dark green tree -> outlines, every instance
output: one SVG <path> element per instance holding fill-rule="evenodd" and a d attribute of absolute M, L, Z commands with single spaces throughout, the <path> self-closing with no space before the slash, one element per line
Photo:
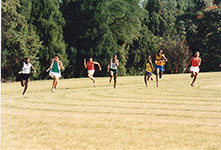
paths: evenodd
<path fill-rule="evenodd" d="M 81 76 L 83 72 L 83 58 L 93 57 L 102 64 L 106 68 L 108 61 L 115 53 L 119 53 L 120 63 L 120 70 L 121 74 L 126 74 L 126 70 L 125 66 L 127 61 L 127 56 L 129 48 L 135 38 L 136 39 L 140 35 L 141 25 L 141 18 L 143 14 L 142 10 L 139 6 L 139 1 L 137 0 L 130 1 L 124 0 L 115 0 L 111 1 L 107 0 L 97 0 L 85 1 L 81 0 L 77 1 L 70 0 L 63 0 L 61 10 L 67 23 L 64 28 L 64 36 L 69 48 L 73 47 L 77 51 L 67 51 L 71 53 L 70 54 L 74 53 L 76 57 L 76 61 L 72 61 L 71 64 L 76 71 L 76 76 Z M 106 74 L 105 68 L 102 74 Z M 71 10 L 72 14 L 68 14 Z M 72 57 L 73 55 L 69 55 Z"/>
<path fill-rule="evenodd" d="M 216 71 L 220 70 L 219 66 L 221 61 L 221 31 L 220 26 L 221 28 L 221 21 L 220 23 L 221 17 L 221 8 L 217 8 L 213 10 L 206 11 L 203 13 L 203 17 L 198 20 L 197 32 L 195 36 L 198 38 L 197 48 L 194 50 L 199 50 L 201 54 L 202 59 L 202 63 L 201 70 L 204 71 Z"/>
<path fill-rule="evenodd" d="M 21 6 L 19 0 L 5 0 L 3 1 L 2 2 L 2 59 L 1 64 L 2 74 L 2 78 L 10 80 L 15 80 L 18 74 L 16 73 L 21 69 L 22 65 L 22 61 L 23 61 L 25 57 L 30 57 L 31 61 L 31 62 L 35 67 L 39 74 L 39 65 L 38 56 L 39 50 L 42 46 L 38 36 L 37 37 L 36 32 L 32 25 L 29 25 L 25 17 L 16 10 Z"/>
<path fill-rule="evenodd" d="M 201 71 L 215 71 L 220 70 L 219 65 L 221 60 L 220 56 L 221 52 L 221 45 L 219 41 L 221 40 L 220 31 L 219 29 L 221 25 L 220 20 L 221 9 L 217 5 L 212 3 L 214 1 L 208 0 L 196 0 L 195 5 L 191 18 L 188 18 L 188 20 L 186 24 L 187 32 L 187 38 L 188 44 L 193 53 L 198 50 L 201 54 L 202 60 Z"/>
<path fill-rule="evenodd" d="M 43 45 L 39 52 L 39 58 L 41 66 L 41 71 L 40 78 L 44 78 L 48 76 L 45 72 L 45 71 L 49 66 L 51 59 L 54 57 L 55 53 L 59 55 L 65 67 L 66 66 L 68 65 L 68 61 L 66 51 L 66 45 L 63 38 L 63 26 L 65 25 L 65 21 L 59 9 L 61 3 L 57 0 L 38 0 L 40 1 L 32 0 L 21 0 L 22 7 L 18 10 L 27 18 L 28 23 L 33 25 Z"/>

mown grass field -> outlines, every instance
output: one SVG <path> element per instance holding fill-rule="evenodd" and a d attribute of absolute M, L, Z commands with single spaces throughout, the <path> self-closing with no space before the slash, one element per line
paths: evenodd
<path fill-rule="evenodd" d="M 30 82 L 28 90 L 25 96 L 21 95 L 23 89 L 20 87 L 20 83 L 2 83 L 1 96 L 1 150 L 49 150 L 84 149 L 91 150 L 95 149 L 108 150 L 128 149 L 137 150 L 145 149 L 150 150 L 221 150 L 221 72 L 215 73 L 200 73 L 194 88 L 190 86 L 191 81 L 190 74 L 174 75 L 165 75 L 160 82 L 160 87 L 155 87 L 155 81 L 149 83 L 149 87 L 145 88 L 142 76 L 128 77 L 118 77 L 118 86 L 116 90 L 108 82 L 109 78 L 96 78 L 97 82 L 97 87 L 93 89 L 93 84 L 88 78 L 59 80 L 60 81 L 54 94 L 50 91 L 52 80 L 42 81 L 34 81 Z"/>

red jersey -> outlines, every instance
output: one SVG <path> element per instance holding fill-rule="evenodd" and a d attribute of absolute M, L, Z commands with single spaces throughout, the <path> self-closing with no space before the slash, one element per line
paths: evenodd
<path fill-rule="evenodd" d="M 93 63 L 88 62 L 87 65 L 87 69 L 90 70 L 94 70 L 94 63 L 92 62 Z"/>
<path fill-rule="evenodd" d="M 193 57 L 191 58 L 192 64 L 193 67 L 198 67 L 201 60 L 200 58 L 196 58 Z"/>

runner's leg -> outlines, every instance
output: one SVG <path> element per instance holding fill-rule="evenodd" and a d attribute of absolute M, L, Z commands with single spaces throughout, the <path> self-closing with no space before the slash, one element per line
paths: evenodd
<path fill-rule="evenodd" d="M 194 76 L 194 72 L 192 70 L 191 72 L 191 78 L 195 77 Z"/>
<path fill-rule="evenodd" d="M 145 71 L 144 80 L 146 87 L 148 87 L 147 82 L 147 73 Z"/>
<path fill-rule="evenodd" d="M 59 80 L 54 76 L 53 75 L 53 79 L 52 90 L 50 91 L 54 92 L 54 90 L 57 84 L 57 80 Z"/>
<path fill-rule="evenodd" d="M 88 73 L 88 77 L 93 81 L 94 87 L 96 87 L 96 82 L 94 76 L 93 78 L 93 73 Z"/>
<path fill-rule="evenodd" d="M 114 88 L 116 88 L 117 80 L 117 73 L 115 73 L 114 76 Z"/>
<path fill-rule="evenodd" d="M 157 68 L 156 71 L 156 85 L 158 88 L 159 84 L 158 86 L 158 81 L 159 71 L 160 73 L 159 68 Z"/>
<path fill-rule="evenodd" d="M 163 73 L 163 69 L 164 68 L 160 69 L 159 76 L 160 80 L 162 77 Z"/>
<path fill-rule="evenodd" d="M 194 87 L 194 84 L 197 78 L 198 73 L 194 72 L 193 74 L 194 74 L 192 83 L 191 84 L 192 87 Z"/>
<path fill-rule="evenodd" d="M 21 86 L 24 87 L 24 82 L 25 82 L 23 73 L 21 76 Z"/>
<path fill-rule="evenodd" d="M 109 82 L 111 83 L 113 75 L 113 71 L 110 70 L 110 78 Z"/>
<path fill-rule="evenodd" d="M 29 79 L 25 80 L 23 81 L 25 81 L 24 85 L 24 87 L 25 85 L 24 90 L 22 95 L 24 95 L 28 87 Z"/>

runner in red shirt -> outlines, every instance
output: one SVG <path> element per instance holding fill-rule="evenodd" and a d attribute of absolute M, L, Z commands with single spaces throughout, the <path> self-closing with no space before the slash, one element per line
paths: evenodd
<path fill-rule="evenodd" d="M 197 51 L 196 52 L 194 57 L 191 57 L 191 58 L 183 71 L 184 73 L 191 62 L 192 62 L 192 64 L 190 68 L 191 76 L 193 79 L 192 83 L 191 84 L 192 87 L 194 87 L 194 83 L 196 79 L 199 72 L 199 67 L 201 64 L 201 58 L 199 58 L 200 53 Z"/>
<path fill-rule="evenodd" d="M 88 77 L 93 81 L 94 85 L 95 88 L 96 86 L 96 82 L 94 76 L 93 78 L 94 71 L 95 73 L 94 64 L 98 65 L 99 69 L 100 72 L 102 69 L 99 63 L 92 60 L 94 59 L 90 58 L 89 59 L 89 60 L 86 64 L 86 59 L 84 59 L 84 65 L 85 69 L 88 69 Z"/>

